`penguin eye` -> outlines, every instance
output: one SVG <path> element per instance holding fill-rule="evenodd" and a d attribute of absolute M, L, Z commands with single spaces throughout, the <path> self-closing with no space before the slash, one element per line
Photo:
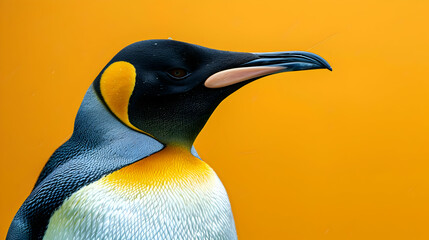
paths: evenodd
<path fill-rule="evenodd" d="M 172 77 L 176 79 L 182 79 L 188 76 L 189 74 L 185 69 L 175 68 L 176 69 L 172 69 L 168 71 L 168 74 Z"/>

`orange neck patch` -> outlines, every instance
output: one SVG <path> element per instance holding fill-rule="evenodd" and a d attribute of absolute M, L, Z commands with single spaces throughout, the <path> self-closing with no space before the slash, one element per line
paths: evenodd
<path fill-rule="evenodd" d="M 107 183 L 123 190 L 130 191 L 142 191 L 155 188 L 169 188 L 169 186 L 180 187 L 194 187 L 204 185 L 211 183 L 215 174 L 211 167 L 201 160 L 192 155 L 189 150 L 179 146 L 168 146 L 161 151 L 110 174 L 103 179 Z"/>

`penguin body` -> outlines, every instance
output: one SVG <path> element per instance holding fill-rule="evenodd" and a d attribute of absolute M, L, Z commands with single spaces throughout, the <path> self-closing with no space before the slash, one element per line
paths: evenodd
<path fill-rule="evenodd" d="M 302 52 L 261 53 L 257 54 L 220 51 L 171 40 L 149 40 L 135 43 L 120 51 L 104 68 L 88 90 L 76 117 L 73 135 L 67 142 L 54 152 L 42 171 L 33 190 L 16 214 L 8 231 L 7 240 L 38 239 L 237 239 L 231 207 L 224 187 L 214 171 L 199 158 L 192 144 L 211 114 L 222 100 L 241 87 L 258 78 L 280 72 L 322 68 L 330 68 L 326 61 L 314 54 Z"/>
<path fill-rule="evenodd" d="M 236 233 L 232 213 L 227 194 L 221 182 L 213 170 L 205 163 L 191 154 L 188 150 L 180 147 L 169 146 L 162 150 L 148 157 L 143 161 L 139 161 L 112 173 L 80 189 L 68 198 L 52 216 L 43 239 L 124 239 L 124 237 L 134 239 L 236 239 Z"/>

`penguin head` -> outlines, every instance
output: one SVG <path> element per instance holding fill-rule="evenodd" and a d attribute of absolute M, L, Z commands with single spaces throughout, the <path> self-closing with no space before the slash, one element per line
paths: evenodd
<path fill-rule="evenodd" d="M 265 76 L 281 72 L 323 68 L 331 70 L 329 64 L 322 58 L 314 54 L 306 52 L 247 53 L 223 51 L 211 49 L 187 43 L 171 40 L 148 40 L 131 44 L 119 52 L 105 67 L 93 83 L 99 97 L 114 116 L 124 124 L 133 129 L 148 135 L 165 144 L 178 144 L 186 146 L 190 146 L 213 112 L 220 102 L 233 92 L 252 81 Z"/>

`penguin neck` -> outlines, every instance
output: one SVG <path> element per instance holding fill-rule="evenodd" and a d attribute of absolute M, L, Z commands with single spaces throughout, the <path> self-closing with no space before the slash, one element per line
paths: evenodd
<path fill-rule="evenodd" d="M 139 146 L 144 147 L 148 145 L 162 147 L 162 143 L 156 139 L 147 135 L 132 129 L 125 125 L 118 119 L 114 116 L 99 97 L 94 88 L 92 84 L 86 93 L 76 117 L 73 134 L 70 140 L 78 144 L 87 148 L 93 148 L 100 147 L 100 145 L 108 145 L 118 141 L 123 142 L 135 147 Z"/>
<path fill-rule="evenodd" d="M 130 122 L 133 126 L 150 135 L 165 145 L 175 145 L 184 146 L 190 149 L 196 138 L 205 125 L 212 114 L 220 103 L 229 93 L 222 91 L 217 94 L 208 93 L 203 90 L 195 88 L 184 94 L 180 94 L 157 97 L 141 97 L 137 100 L 132 98 L 128 110 Z"/>
<path fill-rule="evenodd" d="M 191 149 L 195 140 L 195 137 L 190 137 L 184 134 L 184 135 L 179 134 L 175 135 L 170 135 L 166 136 L 154 134 L 153 137 L 154 138 L 165 146 L 168 147 L 191 151 Z"/>
<path fill-rule="evenodd" d="M 175 132 L 171 135 L 156 134 L 152 135 L 150 131 L 148 134 L 132 129 L 124 124 L 116 117 L 111 112 L 98 95 L 92 84 L 86 93 L 76 117 L 73 134 L 71 140 L 89 148 L 97 147 L 104 144 L 109 144 L 115 141 L 124 141 L 129 142 L 134 145 L 142 145 L 146 144 L 163 145 L 166 147 L 179 148 L 191 152 L 193 143 L 199 131 L 193 134 L 180 134 L 180 132 Z"/>
<path fill-rule="evenodd" d="M 186 149 L 190 151 L 192 147 L 197 136 L 204 125 L 206 121 L 204 121 L 204 124 L 191 124 L 191 126 L 185 127 L 181 124 L 182 130 L 180 127 L 176 128 L 172 127 L 173 128 L 160 128 L 156 131 L 148 131 L 153 137 L 166 146 L 176 148 Z"/>

